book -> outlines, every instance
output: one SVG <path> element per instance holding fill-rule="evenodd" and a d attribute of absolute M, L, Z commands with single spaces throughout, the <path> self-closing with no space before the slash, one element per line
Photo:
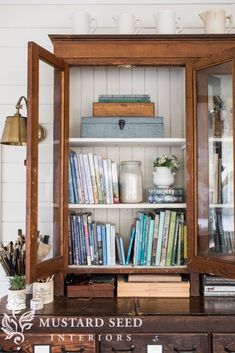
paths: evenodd
<path fill-rule="evenodd" d="M 165 212 L 163 211 L 160 212 L 159 221 L 158 233 L 157 244 L 156 257 L 155 264 L 156 266 L 160 266 L 161 256 L 161 252 L 163 236 L 164 222 L 165 216 Z"/>
<path fill-rule="evenodd" d="M 121 250 L 122 264 L 125 265 L 125 258 L 124 245 L 122 236 L 119 236 L 120 246 Z"/>
<path fill-rule="evenodd" d="M 98 196 L 98 192 L 96 180 L 95 166 L 94 163 L 94 157 L 92 153 L 88 153 L 88 157 L 90 173 L 92 187 L 94 200 L 94 203 L 97 204 L 99 203 Z"/>
<path fill-rule="evenodd" d="M 182 196 L 164 195 L 158 195 L 154 194 L 156 195 L 148 195 L 148 202 L 151 203 L 181 203 L 183 202 L 183 198 Z"/>
<path fill-rule="evenodd" d="M 129 244 L 128 249 L 126 260 L 126 265 L 128 265 L 130 261 L 132 249 L 133 249 L 134 240 L 136 232 L 136 229 L 133 225 L 131 228 L 131 232 L 129 240 Z"/>
<path fill-rule="evenodd" d="M 154 228 L 153 241 L 152 250 L 151 265 L 155 265 L 156 259 L 157 242 L 158 236 L 159 219 L 159 215 L 160 214 L 156 213 L 154 223 Z"/>
<path fill-rule="evenodd" d="M 165 264 L 166 266 L 170 266 L 171 265 L 171 261 L 173 250 L 173 246 L 175 233 L 176 223 L 176 216 L 177 212 L 175 211 L 171 211 L 170 220 L 169 234 L 168 238 L 166 254 L 166 259 Z"/>
<path fill-rule="evenodd" d="M 159 195 L 166 196 L 181 196 L 181 198 L 184 194 L 184 189 L 182 188 L 174 188 L 168 187 L 170 188 L 165 188 L 151 187 L 153 188 L 148 188 L 148 195 L 156 195 L 161 196 Z"/>
<path fill-rule="evenodd" d="M 128 277 L 128 282 L 169 282 L 181 282 L 182 280 L 181 276 L 177 274 L 166 275 L 164 274 L 160 275 L 156 274 L 129 274 Z"/>
<path fill-rule="evenodd" d="M 88 156 L 87 154 L 83 154 L 82 157 L 83 157 L 83 161 L 85 177 L 87 188 L 88 193 L 88 197 L 89 203 L 93 204 L 94 202 L 93 188 L 92 186 L 91 175 L 89 163 Z"/>
<path fill-rule="evenodd" d="M 109 160 L 105 159 L 101 162 L 103 162 L 103 168 L 104 174 L 102 175 L 104 175 L 103 179 L 104 179 L 105 190 L 106 196 L 106 202 L 107 204 L 111 204 L 112 203 L 111 200 L 110 190 L 109 181 L 109 176 L 108 165 L 108 161 Z"/>
<path fill-rule="evenodd" d="M 163 230 L 162 242 L 161 255 L 160 262 L 160 266 L 165 266 L 166 256 L 167 246 L 169 231 L 170 220 L 171 212 L 170 210 L 166 210 L 165 213 L 164 225 Z"/>
<path fill-rule="evenodd" d="M 116 94 L 114 95 L 99 95 L 98 101 L 101 102 L 150 102 L 150 96 L 145 94 L 139 95 L 129 95 L 119 94 L 121 95 Z"/>
<path fill-rule="evenodd" d="M 112 172 L 112 185 L 113 201 L 114 204 L 118 204 L 119 202 L 119 191 L 118 178 L 117 163 L 113 162 L 112 162 L 111 166 Z"/>
<path fill-rule="evenodd" d="M 124 265 L 123 260 L 121 249 L 120 238 L 118 234 L 117 233 L 115 238 L 116 242 L 116 245 L 118 257 L 119 263 L 120 265 Z"/>
<path fill-rule="evenodd" d="M 97 187 L 98 199 L 98 203 L 100 204 L 105 203 L 103 199 L 103 195 L 102 190 L 101 180 L 99 168 L 98 156 L 96 155 L 93 156 L 94 161 L 95 175 L 96 183 Z"/>
<path fill-rule="evenodd" d="M 151 265 L 152 255 L 153 237 L 154 235 L 154 228 L 155 220 L 150 217 L 150 222 L 148 232 L 146 251 L 146 262 L 145 262 L 147 266 L 149 266 Z"/>

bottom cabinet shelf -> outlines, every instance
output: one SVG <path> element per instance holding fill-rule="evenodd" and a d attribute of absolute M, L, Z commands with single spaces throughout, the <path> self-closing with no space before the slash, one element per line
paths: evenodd
<path fill-rule="evenodd" d="M 104 273 L 121 274 L 140 273 L 149 274 L 147 273 L 161 274 L 172 273 L 181 274 L 185 274 L 189 273 L 187 266 L 167 267 L 145 266 L 122 266 L 118 265 L 114 266 L 84 266 L 70 265 L 67 269 L 66 273 L 77 273 L 81 274 L 96 273 Z"/>

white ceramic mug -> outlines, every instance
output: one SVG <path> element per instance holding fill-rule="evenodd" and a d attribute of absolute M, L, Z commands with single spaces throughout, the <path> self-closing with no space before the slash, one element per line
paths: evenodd
<path fill-rule="evenodd" d="M 176 34 L 181 32 L 183 27 L 182 17 L 178 16 L 176 18 L 176 14 L 174 11 L 170 10 L 164 10 L 159 12 L 157 16 L 154 16 L 156 23 L 157 29 L 157 33 L 162 34 Z"/>
<path fill-rule="evenodd" d="M 139 33 L 142 27 L 142 20 L 139 18 L 135 18 L 135 16 L 131 13 L 126 13 L 121 13 L 117 18 L 113 17 L 117 27 L 117 33 L 120 34 L 135 34 Z"/>
<path fill-rule="evenodd" d="M 72 14 L 72 30 L 74 34 L 90 34 L 94 33 L 97 27 L 97 22 L 95 18 L 90 18 L 90 17 L 89 13 L 82 11 L 77 11 Z"/>

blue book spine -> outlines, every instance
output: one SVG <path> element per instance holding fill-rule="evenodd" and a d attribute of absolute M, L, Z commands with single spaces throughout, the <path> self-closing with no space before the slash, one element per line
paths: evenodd
<path fill-rule="evenodd" d="M 137 229 L 133 226 L 132 225 L 130 239 L 129 244 L 126 260 L 126 265 L 128 265 L 130 261 L 131 253 L 134 241 L 136 230 Z"/>
<path fill-rule="evenodd" d="M 146 248 L 147 249 L 146 256 L 146 265 L 149 266 L 151 265 L 152 251 L 153 242 L 154 226 L 155 220 L 150 218 L 150 223 L 148 235 L 148 240 Z"/>
<path fill-rule="evenodd" d="M 86 265 L 87 265 L 87 253 L 85 237 L 84 228 L 83 218 L 82 215 L 77 216 L 79 217 L 80 225 L 80 237 L 82 246 L 83 256 L 83 264 Z"/>
<path fill-rule="evenodd" d="M 83 260 L 82 247 L 80 233 L 81 235 L 81 226 L 79 221 L 78 216 L 75 216 L 76 228 L 77 248 L 78 246 L 78 261 L 80 265 L 83 264 Z"/>
<path fill-rule="evenodd" d="M 87 216 L 88 230 L 88 234 L 90 250 L 91 258 L 91 263 L 93 266 L 94 262 L 94 243 L 92 227 L 92 220 L 91 215 L 89 215 Z"/>
<path fill-rule="evenodd" d="M 76 168 L 76 159 L 77 157 L 75 152 L 73 152 L 71 153 L 72 165 L 72 173 L 73 187 L 74 191 L 75 203 L 79 203 L 78 190 L 78 176 Z"/>
<path fill-rule="evenodd" d="M 119 236 L 121 250 L 122 264 L 125 265 L 125 255 L 124 248 L 123 239 L 121 235 L 120 238 Z"/>
<path fill-rule="evenodd" d="M 143 230 L 142 239 L 141 252 L 140 263 L 142 266 L 145 265 L 145 254 L 146 245 L 148 229 L 149 222 L 148 224 L 148 219 L 147 215 L 144 214 L 143 219 Z"/>
<path fill-rule="evenodd" d="M 144 218 L 144 214 L 140 212 L 138 212 L 138 217 L 140 221 L 139 226 L 139 240 L 137 248 L 137 265 L 140 265 L 141 263 L 141 254 L 142 246 L 143 234 Z"/>
<path fill-rule="evenodd" d="M 76 217 L 74 214 L 72 217 L 73 230 L 74 234 L 74 261 L 75 265 L 79 265 L 79 260 L 78 239 L 77 228 L 76 221 Z"/>
<path fill-rule="evenodd" d="M 106 229 L 105 225 L 102 225 L 101 227 L 102 243 L 103 259 L 103 265 L 106 266 L 107 264 L 107 249 L 106 234 Z"/>
<path fill-rule="evenodd" d="M 69 154 L 69 203 L 73 204 L 75 203 L 74 192 L 73 185 L 72 172 L 71 159 Z"/>

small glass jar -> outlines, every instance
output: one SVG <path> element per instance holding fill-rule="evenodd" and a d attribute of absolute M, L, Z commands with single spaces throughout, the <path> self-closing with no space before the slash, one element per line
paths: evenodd
<path fill-rule="evenodd" d="M 142 162 L 138 161 L 123 161 L 121 163 L 120 178 L 119 177 L 120 183 L 120 199 L 122 203 L 139 203 L 143 201 L 143 179 L 140 166 Z"/>

